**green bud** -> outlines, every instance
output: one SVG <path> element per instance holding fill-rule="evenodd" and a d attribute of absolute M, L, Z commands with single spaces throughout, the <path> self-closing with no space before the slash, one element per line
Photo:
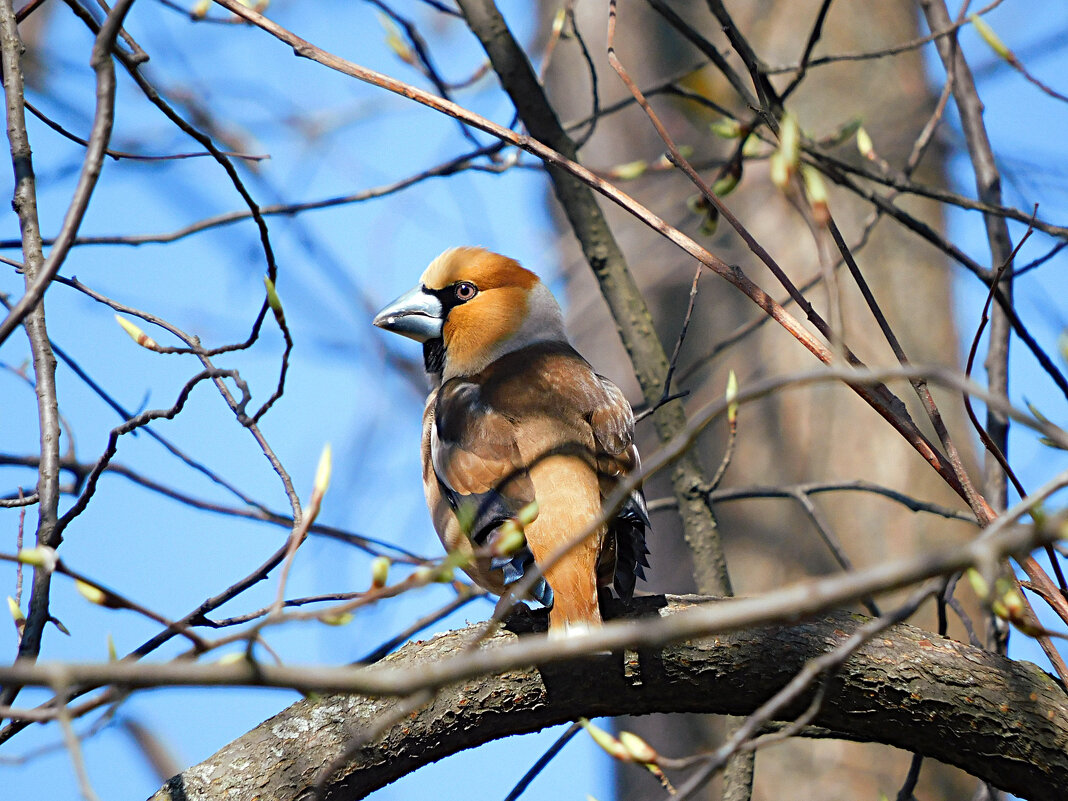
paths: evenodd
<path fill-rule="evenodd" d="M 1011 621 L 1022 620 L 1026 603 L 1023 597 L 1011 579 L 999 578 L 995 583 L 995 591 L 998 596 L 999 605 L 1005 610 L 1004 618 Z"/>
<path fill-rule="evenodd" d="M 7 595 L 7 602 L 9 607 L 9 611 L 13 620 L 17 624 L 25 620 L 25 616 L 20 607 L 13 597 Z"/>
<path fill-rule="evenodd" d="M 979 571 L 974 568 L 970 568 L 964 573 L 973 590 L 979 598 L 985 600 L 990 597 L 990 586 L 986 580 Z"/>
<path fill-rule="evenodd" d="M 516 519 L 522 527 L 529 525 L 538 517 L 539 507 L 536 500 L 522 507 L 517 514 Z"/>
<path fill-rule="evenodd" d="M 659 754 L 643 739 L 639 736 L 629 731 L 621 731 L 619 737 L 620 742 L 631 757 L 633 761 L 644 764 L 652 764 L 657 762 L 659 758 Z"/>
<path fill-rule="evenodd" d="M 780 166 L 776 168 L 773 164 L 773 181 L 781 188 L 785 186 L 791 176 L 796 170 L 799 162 L 800 152 L 800 129 L 796 117 L 790 112 L 785 112 L 782 117 L 779 130 L 779 146 L 776 152 L 779 157 Z M 776 180 L 776 171 L 778 176 L 782 180 Z"/>
<path fill-rule="evenodd" d="M 741 137 L 742 129 L 740 123 L 736 120 L 728 118 L 721 118 L 710 123 L 709 127 L 712 133 L 719 137 L 726 139 L 735 139 Z"/>
<path fill-rule="evenodd" d="M 790 175 L 790 170 L 780 151 L 776 151 L 769 159 L 770 178 L 773 184 L 781 189 L 786 187 L 789 181 Z"/>
<path fill-rule="evenodd" d="M 719 197 L 723 197 L 729 194 L 736 188 L 739 182 L 739 177 L 732 170 L 714 182 L 712 187 L 712 192 Z"/>
<path fill-rule="evenodd" d="M 674 166 L 670 153 L 663 153 L 655 162 L 656 168 L 666 169 Z M 688 159 L 693 155 L 694 150 L 692 146 L 683 144 L 677 146 L 676 150 L 681 158 Z"/>
<path fill-rule="evenodd" d="M 377 589 L 385 586 L 388 580 L 388 576 L 391 565 L 391 561 L 388 557 L 380 556 L 374 559 L 371 564 L 372 587 Z"/>
<path fill-rule="evenodd" d="M 707 212 L 708 206 L 707 202 L 702 194 L 693 194 L 687 197 L 686 202 L 687 207 L 690 212 L 696 215 L 703 215 Z"/>
<path fill-rule="evenodd" d="M 645 173 L 648 168 L 648 162 L 641 159 L 618 165 L 611 170 L 611 176 L 619 180 L 623 181 L 636 179 Z"/>
<path fill-rule="evenodd" d="M 321 496 L 324 495 L 329 485 L 332 473 L 332 449 L 330 443 L 326 443 L 324 446 L 320 456 L 315 477 L 313 492 Z"/>
<path fill-rule="evenodd" d="M 702 235 L 710 237 L 714 235 L 717 229 L 720 214 L 717 208 L 710 207 L 705 214 L 699 227 L 699 231 Z"/>
<path fill-rule="evenodd" d="M 407 41 L 403 37 L 399 29 L 392 19 L 383 13 L 379 13 L 379 19 L 380 23 L 386 32 L 386 43 L 396 56 L 406 64 L 413 65 L 417 64 L 417 59 Z"/>
<path fill-rule="evenodd" d="M 762 141 L 758 136 L 749 135 L 745 140 L 742 147 L 742 156 L 745 158 L 754 158 L 762 155 L 766 152 Z"/>
<path fill-rule="evenodd" d="M 266 289 L 268 305 L 276 315 L 283 313 L 282 305 L 274 283 L 269 276 L 264 276 L 264 284 Z"/>
<path fill-rule="evenodd" d="M 117 314 L 116 313 L 115 319 L 127 334 L 139 345 L 147 349 L 154 350 L 159 350 L 159 345 L 138 326 L 129 320 Z"/>
<path fill-rule="evenodd" d="M 608 732 L 595 725 L 585 718 L 580 718 L 578 722 L 587 732 L 598 746 L 611 756 L 622 761 L 629 762 L 633 761 L 629 753 L 622 743 Z"/>
<path fill-rule="evenodd" d="M 857 147 L 860 154 L 865 158 L 871 160 L 875 158 L 875 153 L 872 139 L 865 128 L 862 126 L 857 129 L 856 136 Z"/>
<path fill-rule="evenodd" d="M 478 502 L 469 499 L 460 502 L 454 513 L 455 513 L 460 530 L 465 535 L 470 536 L 478 511 Z"/>
<path fill-rule="evenodd" d="M 736 400 L 738 389 L 738 381 L 735 373 L 732 368 L 729 372 L 727 382 L 725 394 L 725 399 L 728 405 L 727 410 L 728 421 L 732 424 L 736 422 L 738 410 L 738 404 Z"/>
<path fill-rule="evenodd" d="M 48 546 L 38 546 L 33 548 L 19 550 L 16 559 L 21 563 L 44 569 L 49 573 L 54 570 L 58 560 L 57 554 L 54 549 Z"/>
<path fill-rule="evenodd" d="M 809 165 L 803 164 L 801 170 L 806 195 L 812 208 L 813 216 L 818 224 L 826 226 L 830 218 L 829 214 L 827 190 L 821 174 L 817 169 Z"/>
<path fill-rule="evenodd" d="M 97 605 L 105 605 L 107 599 L 107 595 L 104 591 L 97 587 L 76 578 L 75 586 L 79 593 L 90 602 Z"/>
<path fill-rule="evenodd" d="M 992 28 L 983 18 L 975 14 L 969 15 L 969 20 L 981 37 L 999 57 L 1011 63 L 1015 61 L 1012 51 L 1005 45 Z"/>
<path fill-rule="evenodd" d="M 807 164 L 801 166 L 801 172 L 805 186 L 806 194 L 813 205 L 820 204 L 826 205 L 828 198 L 826 187 L 821 174 L 819 170 Z"/>
<path fill-rule="evenodd" d="M 494 556 L 512 556 L 526 545 L 526 538 L 522 529 L 514 521 L 510 520 L 503 523 L 493 543 L 492 550 Z"/>
<path fill-rule="evenodd" d="M 836 146 L 841 144 L 846 141 L 856 133 L 861 126 L 862 123 L 860 118 L 854 118 L 849 121 L 837 129 L 824 143 L 828 146 Z"/>
<path fill-rule="evenodd" d="M 560 7 L 554 16 L 552 27 L 552 31 L 554 35 L 559 35 L 563 29 L 567 18 L 567 13 L 565 7 Z"/>
<path fill-rule="evenodd" d="M 341 626 L 346 625 L 354 620 L 354 615 L 350 612 L 344 612 L 335 614 L 327 613 L 320 615 L 318 619 L 322 623 L 333 626 Z"/>

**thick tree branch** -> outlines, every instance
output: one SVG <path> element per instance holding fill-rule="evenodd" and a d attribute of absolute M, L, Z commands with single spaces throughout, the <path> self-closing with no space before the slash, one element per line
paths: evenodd
<path fill-rule="evenodd" d="M 38 516 L 35 544 L 54 546 L 59 499 L 60 423 L 55 380 L 55 360 L 47 334 L 44 306 L 34 289 L 39 283 L 42 288 L 48 281 L 41 282 L 47 263 L 43 256 L 31 149 L 25 122 L 22 56 L 24 47 L 18 33 L 12 2 L 5 0 L 0 7 L 0 42 L 7 128 L 14 182 L 12 206 L 18 216 L 24 263 L 25 299 L 30 298 L 21 316 L 15 318 L 10 330 L 23 323 L 28 337 L 34 372 L 33 386 L 37 397 L 40 457 L 37 476 Z M 33 659 L 39 651 L 44 628 L 50 618 L 49 607 L 50 573 L 42 570 L 34 570 L 28 615 L 20 634 L 18 656 Z M 15 699 L 17 688 L 4 686 L 0 692 L 0 705 L 7 706 Z"/>
<path fill-rule="evenodd" d="M 810 660 L 839 645 L 867 619 L 840 611 L 799 625 L 766 628 L 657 648 L 535 668 L 519 668 L 450 685 L 429 705 L 407 717 L 357 752 L 324 789 L 324 799 L 358 798 L 431 761 L 506 735 L 532 731 L 581 716 L 682 712 L 747 714 L 786 683 Z M 1060 800 L 1068 770 L 1068 711 L 1060 685 L 1032 664 L 1016 662 L 900 624 L 856 651 L 833 680 L 815 723 L 837 737 L 885 743 L 914 750 L 957 766 L 1032 801 Z M 152 801 L 306 797 L 321 769 L 345 749 L 348 741 L 404 698 L 387 701 L 356 696 L 330 696 L 297 703 L 203 762 L 168 781 Z M 475 626 L 409 645 L 388 659 L 384 668 L 418 670 L 459 654 L 479 627 Z M 636 603 L 642 613 L 666 615 L 693 605 L 697 598 L 650 597 Z M 490 649 L 515 641 L 515 633 L 499 633 L 487 643 Z M 529 630 L 533 621 L 523 616 L 512 623 L 516 630 Z M 798 715 L 810 701 L 806 695 L 786 715 Z"/>

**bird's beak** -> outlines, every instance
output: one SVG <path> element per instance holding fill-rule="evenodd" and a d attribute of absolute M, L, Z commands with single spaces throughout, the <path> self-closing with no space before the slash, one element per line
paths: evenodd
<path fill-rule="evenodd" d="M 372 321 L 374 325 L 383 329 L 397 333 L 420 342 L 424 342 L 442 337 L 444 310 L 438 298 L 426 291 L 421 287 L 416 287 L 398 298 L 381 310 Z"/>

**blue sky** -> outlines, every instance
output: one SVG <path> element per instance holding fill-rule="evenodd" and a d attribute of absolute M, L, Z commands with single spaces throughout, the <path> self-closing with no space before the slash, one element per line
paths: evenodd
<path fill-rule="evenodd" d="M 262 427 L 306 499 L 323 442 L 334 446 L 336 471 L 320 520 L 436 555 L 439 547 L 427 519 L 418 476 L 417 445 L 422 396 L 385 360 L 386 352 L 417 357 L 409 342 L 391 341 L 369 325 L 370 309 L 410 287 L 427 262 L 449 243 L 480 243 L 514 255 L 555 284 L 551 226 L 543 206 L 544 181 L 535 171 L 514 170 L 504 175 L 465 173 L 387 199 L 269 221 L 280 267 L 278 286 L 297 344 L 284 400 Z M 258 31 L 189 22 L 160 4 L 141 0 L 127 26 L 153 57 L 146 70 L 172 94 L 204 98 L 229 123 L 225 132 L 250 151 L 272 155 L 245 179 L 260 203 L 317 199 L 383 184 L 456 155 L 464 145 L 451 120 L 298 59 Z M 69 530 L 61 555 L 72 566 L 165 613 L 176 617 L 248 572 L 284 540 L 284 530 L 198 514 L 110 476 L 85 514 Z M 212 344 L 242 340 L 263 297 L 263 262 L 253 225 L 244 222 L 163 246 L 76 248 L 62 271 L 125 303 L 159 313 Z M 994 57 L 968 30 L 961 39 L 979 73 L 991 136 L 1006 174 L 1006 199 L 1025 208 L 1037 200 L 1046 219 L 1065 220 L 1063 153 L 1068 107 L 1041 94 L 1009 70 L 984 71 Z M 209 215 L 241 208 L 240 200 L 208 159 L 166 163 L 108 162 L 82 231 L 88 234 L 166 232 Z M 107 309 L 59 285 L 46 298 L 51 337 L 132 410 L 168 406 L 195 368 L 188 357 L 162 356 L 133 346 Z M 184 766 L 199 761 L 296 698 L 286 692 L 163 690 L 135 696 L 118 711 L 157 730 Z M 155 428 L 255 497 L 281 511 L 287 506 L 280 484 L 246 432 L 235 424 L 207 385 L 195 390 L 187 414 Z M 375 795 L 379 799 L 469 797 L 471 778 L 501 797 L 557 734 L 553 731 L 502 741 L 429 767 Z M 323 48 L 404 79 L 417 79 L 390 51 L 372 8 L 322 0 L 313 14 L 294 1 L 274 3 L 271 16 Z M 338 663 L 355 658 L 447 596 L 437 587 L 361 616 L 347 628 L 290 626 L 271 641 L 287 659 Z M 108 632 L 124 654 L 156 631 L 135 616 L 91 607 L 62 579 L 56 581 L 52 605 L 73 636 L 47 633 L 47 659 L 105 658 Z M 47 51 L 55 69 L 32 99 L 74 131 L 88 131 L 85 100 L 92 87 L 88 35 L 59 8 L 48 31 Z M 1029 46 L 1068 26 L 1068 6 L 1050 2 L 1007 2 L 989 20 L 1034 71 L 1056 86 L 1068 63 L 1063 52 L 1032 53 Z M 160 784 L 114 725 L 84 744 L 90 777 L 101 798 L 147 796 Z M 367 556 L 328 541 L 313 538 L 300 551 L 290 581 L 291 595 L 357 589 L 369 581 Z M 56 231 L 81 159 L 81 149 L 31 119 L 43 230 Z M 610 797 L 605 758 L 580 736 L 525 797 Z M 1052 350 L 1067 320 L 1063 254 L 1019 283 L 1019 307 L 1042 344 Z M 142 100 L 124 77 L 113 147 L 161 153 L 195 149 Z M 96 459 L 117 416 L 62 365 L 58 375 L 61 407 L 75 432 L 80 459 Z M 144 435 L 124 438 L 116 460 L 206 499 L 232 503 L 226 492 L 189 472 Z M 14 798 L 39 795 L 46 775 L 49 798 L 77 796 L 68 757 L 61 749 L 23 765 L 0 765 L 4 787 Z M 37 433 L 32 392 L 7 370 L 0 373 L 0 450 L 32 453 Z M 257 348 L 219 363 L 239 368 L 260 401 L 273 389 L 282 342 L 270 324 Z M 1064 421 L 1068 409 L 1021 347 L 1013 346 L 1014 401 L 1027 397 L 1054 421 Z M 1034 487 L 1068 462 L 1017 428 L 1011 448 L 1026 485 Z M 454 80 L 469 75 L 481 63 L 481 52 L 457 23 L 431 29 Z M 983 264 L 989 260 L 978 216 L 954 214 L 950 234 Z M 962 333 L 973 327 L 986 293 L 962 273 L 957 311 Z M 462 96 L 477 111 L 506 124 L 511 111 L 494 91 Z M 56 730 L 35 727 L 3 750 L 9 756 L 59 742 Z M 219 613 L 238 613 L 271 601 L 276 585 L 268 581 Z M 18 366 L 27 351 L 18 334 L 0 349 L 0 363 Z M 486 617 L 490 606 L 472 604 L 440 628 Z M 972 194 L 968 165 L 958 157 L 951 166 L 959 190 Z M 12 550 L 17 514 L 2 510 L 5 550 Z M 1020 256 L 1025 262 L 1049 248 L 1048 238 L 1035 235 Z M 0 271 L 0 290 L 18 297 L 22 279 Z M 3 469 L 4 487 L 33 483 L 29 473 Z M 0 653 L 14 652 L 12 628 L 0 626 Z M 17 236 L 10 213 L 0 221 L 0 238 Z M 14 571 L 0 565 L 0 582 L 12 588 Z M 45 697 L 26 690 L 20 704 Z"/>

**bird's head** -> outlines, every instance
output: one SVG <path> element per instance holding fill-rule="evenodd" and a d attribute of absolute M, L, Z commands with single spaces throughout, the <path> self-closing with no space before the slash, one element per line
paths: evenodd
<path fill-rule="evenodd" d="M 458 247 L 447 250 L 431 262 L 421 277 L 420 284 L 381 310 L 374 319 L 374 325 L 423 343 L 426 371 L 441 381 L 457 376 L 475 374 L 504 354 L 537 342 L 566 340 L 560 308 L 547 287 L 531 272 L 512 259 L 477 247 Z"/>

